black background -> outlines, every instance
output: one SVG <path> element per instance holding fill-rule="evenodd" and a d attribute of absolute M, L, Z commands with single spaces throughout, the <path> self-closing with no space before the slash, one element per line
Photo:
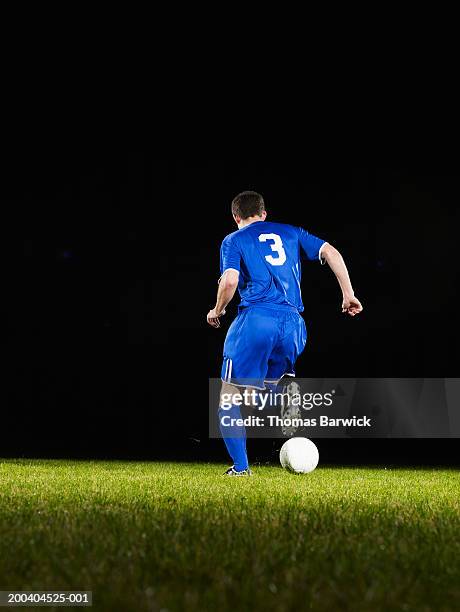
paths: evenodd
<path fill-rule="evenodd" d="M 330 269 L 314 264 L 305 266 L 303 280 L 304 314 L 309 334 L 308 346 L 298 362 L 297 373 L 301 377 L 363 376 L 458 376 L 457 257 L 459 178 L 457 170 L 430 164 L 362 164 L 344 156 L 339 160 L 302 155 L 290 160 L 282 156 L 221 159 L 196 155 L 160 157 L 138 152 L 83 151 L 70 153 L 34 151 L 10 154 L 3 164 L 2 197 L 4 262 L 3 273 L 5 361 L 2 389 L 2 431 L 0 455 L 226 460 L 222 442 L 208 440 L 208 377 L 219 377 L 223 339 L 237 306 L 230 307 L 219 331 L 206 326 L 205 315 L 214 302 L 219 272 L 219 246 L 224 236 L 235 229 L 229 207 L 236 192 L 253 188 L 264 195 L 270 220 L 300 225 L 338 247 L 348 264 L 355 291 L 364 304 L 364 313 L 355 319 L 342 316 L 340 291 Z M 345 440 L 318 440 L 322 461 L 335 463 L 458 464 L 458 440 Z M 259 461 L 275 460 L 280 441 L 252 442 L 252 457 Z"/>

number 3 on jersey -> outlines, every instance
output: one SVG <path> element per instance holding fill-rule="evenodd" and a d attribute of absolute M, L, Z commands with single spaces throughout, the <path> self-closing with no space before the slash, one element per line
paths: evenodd
<path fill-rule="evenodd" d="M 264 256 L 267 262 L 274 266 L 280 266 L 284 264 L 287 258 L 286 255 L 281 238 L 278 234 L 270 233 L 259 235 L 259 242 L 265 242 L 268 240 L 273 240 L 273 242 L 270 246 L 273 252 L 277 253 L 278 257 L 273 257 L 272 255 Z"/>

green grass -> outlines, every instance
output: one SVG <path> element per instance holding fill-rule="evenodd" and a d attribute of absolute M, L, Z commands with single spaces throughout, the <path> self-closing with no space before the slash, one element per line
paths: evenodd
<path fill-rule="evenodd" d="M 448 470 L 318 469 L 310 475 L 293 476 L 276 467 L 256 467 L 254 478 L 222 478 L 223 466 L 196 464 L 0 460 L 0 589 L 92 589 L 95 610 L 132 611 L 154 610 L 191 611 L 296 610 L 359 611 L 397 610 L 438 611 L 460 609 L 460 473 Z"/>

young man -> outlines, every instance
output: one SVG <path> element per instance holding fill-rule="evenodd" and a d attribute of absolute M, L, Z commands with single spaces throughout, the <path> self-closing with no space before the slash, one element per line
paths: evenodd
<path fill-rule="evenodd" d="M 265 388 L 265 383 L 276 383 L 286 374 L 294 375 L 294 365 L 306 342 L 306 326 L 299 313 L 303 311 L 300 286 L 301 276 L 301 260 L 306 259 L 328 264 L 335 274 L 342 291 L 342 312 L 354 316 L 362 311 L 362 305 L 354 294 L 346 266 L 340 253 L 330 244 L 299 227 L 266 221 L 266 212 L 263 197 L 254 191 L 245 191 L 236 196 L 232 203 L 232 215 L 239 229 L 224 239 L 220 252 L 221 274 L 215 307 L 207 315 L 208 324 L 216 328 L 220 327 L 219 317 L 224 314 L 238 287 L 241 298 L 238 315 L 229 328 L 223 349 L 222 384 L 221 395 L 226 394 L 227 398 L 241 393 L 239 387 Z M 219 409 L 219 419 L 225 444 L 234 464 L 225 474 L 231 476 L 250 475 L 246 447 L 245 428 L 236 423 L 241 417 L 239 401 L 229 407 Z"/>

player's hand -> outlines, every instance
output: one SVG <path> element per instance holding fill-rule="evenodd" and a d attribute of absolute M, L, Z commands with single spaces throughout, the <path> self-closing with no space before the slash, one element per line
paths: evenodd
<path fill-rule="evenodd" d="M 353 297 L 344 297 L 342 304 L 342 312 L 347 313 L 351 316 L 354 316 L 360 313 L 363 309 L 363 308 L 360 302 L 356 297 L 352 296 Z"/>
<path fill-rule="evenodd" d="M 208 324 L 216 328 L 220 328 L 220 322 L 219 317 L 225 314 L 225 310 L 223 311 L 218 315 L 217 314 L 215 307 L 214 309 L 210 310 L 207 315 L 207 320 Z"/>

